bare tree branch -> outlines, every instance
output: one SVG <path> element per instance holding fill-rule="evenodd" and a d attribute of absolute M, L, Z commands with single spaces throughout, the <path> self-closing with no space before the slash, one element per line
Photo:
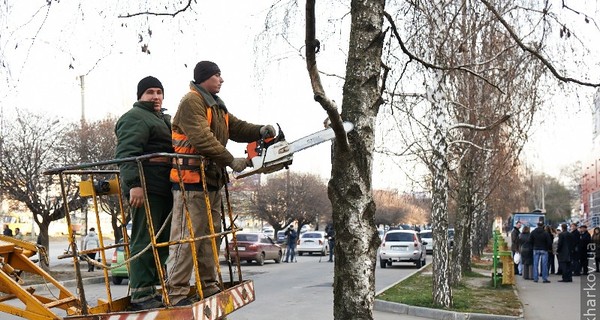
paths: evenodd
<path fill-rule="evenodd" d="M 427 62 L 411 53 L 405 46 L 393 20 L 390 14 L 384 11 L 384 15 L 390 24 L 394 34 L 397 39 L 403 53 L 407 55 L 410 60 L 414 60 L 420 63 L 424 66 L 428 68 L 439 70 L 461 70 L 466 72 L 484 81 L 495 88 L 501 91 L 497 86 L 479 74 L 463 66 L 449 67 L 444 67 L 440 66 Z"/>
<path fill-rule="evenodd" d="M 505 28 L 508 32 L 511 37 L 517 44 L 521 49 L 529 53 L 539 60 L 542 64 L 546 66 L 556 78 L 564 82 L 572 82 L 581 85 L 593 87 L 600 87 L 600 83 L 594 83 L 582 81 L 574 78 L 564 76 L 560 74 L 550 62 L 546 59 L 537 51 L 525 45 L 513 29 L 490 2 L 486 0 L 480 0 L 492 13 Z"/>
<path fill-rule="evenodd" d="M 463 128 L 470 129 L 478 131 L 483 131 L 492 129 L 502 123 L 508 120 L 508 119 L 512 116 L 508 114 L 503 116 L 502 117 L 492 124 L 487 126 L 482 127 L 466 123 L 460 123 L 450 126 L 449 130 Z"/>
<path fill-rule="evenodd" d="M 457 144 L 465 144 L 470 145 L 478 149 L 485 151 L 494 151 L 491 149 L 485 148 L 480 146 L 476 144 L 471 141 L 465 140 L 456 140 L 449 142 L 449 144 L 447 145 L 451 146 Z"/>
<path fill-rule="evenodd" d="M 117 17 L 122 18 L 129 18 L 141 15 L 145 15 L 164 16 L 169 16 L 174 17 L 180 13 L 181 13 L 187 10 L 191 7 L 192 0 L 188 0 L 186 6 L 176 11 L 171 13 L 167 12 L 160 13 L 158 12 L 152 12 L 148 11 L 135 13 L 131 14 L 126 14 L 120 15 Z"/>

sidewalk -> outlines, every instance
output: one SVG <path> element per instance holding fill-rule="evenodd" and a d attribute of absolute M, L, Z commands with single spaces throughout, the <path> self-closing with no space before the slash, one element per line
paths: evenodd
<path fill-rule="evenodd" d="M 581 276 L 573 276 L 573 282 L 569 283 L 557 282 L 561 279 L 561 275 L 549 275 L 548 279 L 552 282 L 550 283 L 542 283 L 541 276 L 538 283 L 528 280 L 524 280 L 521 276 L 517 276 L 517 283 L 516 285 L 519 297 L 523 305 L 524 311 L 524 319 L 530 320 L 554 319 L 558 318 L 565 319 L 580 319 L 581 315 L 581 302 L 583 290 L 582 281 L 586 282 L 589 279 L 594 278 L 596 289 L 598 286 L 599 273 L 590 273 L 589 277 Z M 597 295 L 595 301 L 596 305 L 598 301 L 598 296 Z"/>

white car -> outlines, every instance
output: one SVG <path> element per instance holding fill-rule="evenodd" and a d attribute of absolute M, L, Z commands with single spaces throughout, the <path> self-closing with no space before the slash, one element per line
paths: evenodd
<path fill-rule="evenodd" d="M 262 233 L 264 233 L 264 234 L 272 239 L 274 238 L 275 234 L 274 229 L 270 227 L 266 227 L 262 229 Z"/>
<path fill-rule="evenodd" d="M 392 265 L 393 262 L 407 262 L 414 263 L 418 269 L 422 267 L 426 264 L 426 251 L 425 247 L 426 243 L 423 242 L 416 231 L 412 230 L 390 230 L 385 235 L 379 250 L 378 256 L 381 268 L 385 268 Z"/>
<path fill-rule="evenodd" d="M 299 242 L 296 249 L 296 253 L 299 255 L 303 255 L 305 253 L 311 254 L 314 253 L 319 253 L 323 256 L 329 254 L 329 242 L 327 238 L 326 233 L 322 231 L 308 231 L 300 235 Z"/>
<path fill-rule="evenodd" d="M 422 240 L 423 241 L 427 243 L 425 246 L 426 246 L 426 251 L 427 253 L 431 253 L 433 252 L 434 244 L 432 236 L 432 230 L 425 230 L 420 232 L 420 236 Z"/>

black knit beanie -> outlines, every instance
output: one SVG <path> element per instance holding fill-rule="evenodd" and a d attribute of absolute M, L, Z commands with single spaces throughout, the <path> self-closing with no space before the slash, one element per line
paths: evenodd
<path fill-rule="evenodd" d="M 205 81 L 214 75 L 221 72 L 218 66 L 214 62 L 208 61 L 202 61 L 198 62 L 194 69 L 194 83 L 199 84 Z"/>
<path fill-rule="evenodd" d="M 145 91 L 150 88 L 160 88 L 163 92 L 163 97 L 164 95 L 164 89 L 162 84 L 157 78 L 150 76 L 148 76 L 139 81 L 139 82 L 137 86 L 137 99 L 140 100 Z"/>

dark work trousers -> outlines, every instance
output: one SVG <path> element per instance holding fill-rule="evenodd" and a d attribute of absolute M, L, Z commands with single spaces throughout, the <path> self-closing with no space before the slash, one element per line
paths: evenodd
<path fill-rule="evenodd" d="M 549 252 L 548 257 L 548 261 L 549 273 L 551 274 L 555 274 L 555 255 L 551 252 Z"/>
<path fill-rule="evenodd" d="M 569 261 L 562 261 L 560 262 L 559 263 L 559 269 L 562 270 L 562 280 L 564 281 L 571 282 L 572 280 L 572 269 L 571 262 Z"/>
<path fill-rule="evenodd" d="M 150 248 L 137 258 L 130 261 L 129 283 L 131 290 L 131 303 L 140 303 L 152 298 L 155 293 L 155 286 L 160 283 L 152 249 Z M 132 227 L 130 243 L 132 257 L 142 251 L 151 243 L 145 211 L 144 207 L 135 208 L 131 207 Z M 161 228 L 172 209 L 173 199 L 171 194 L 165 196 L 153 194 L 149 194 L 148 199 L 155 235 Z M 156 239 L 157 243 L 164 242 L 168 242 L 170 237 L 170 223 L 167 223 L 162 232 Z M 169 252 L 169 247 L 163 247 L 157 249 L 161 266 L 165 265 Z"/>
<path fill-rule="evenodd" d="M 582 273 L 583 274 L 587 275 L 588 273 L 588 260 L 589 262 L 588 256 L 586 251 L 582 251 L 584 252 L 580 252 L 580 262 Z"/>
<path fill-rule="evenodd" d="M 581 271 L 580 260 L 580 256 L 578 251 L 576 251 L 571 254 L 571 268 L 573 275 L 578 276 L 580 275 Z"/>
<path fill-rule="evenodd" d="M 335 245 L 335 240 L 331 239 L 329 241 L 329 262 L 333 262 L 334 249 Z"/>
<path fill-rule="evenodd" d="M 94 271 L 94 264 L 92 262 L 88 262 L 88 272 Z M 91 252 L 93 253 L 87 253 L 87 255 L 92 261 L 95 260 L 96 252 Z"/>

